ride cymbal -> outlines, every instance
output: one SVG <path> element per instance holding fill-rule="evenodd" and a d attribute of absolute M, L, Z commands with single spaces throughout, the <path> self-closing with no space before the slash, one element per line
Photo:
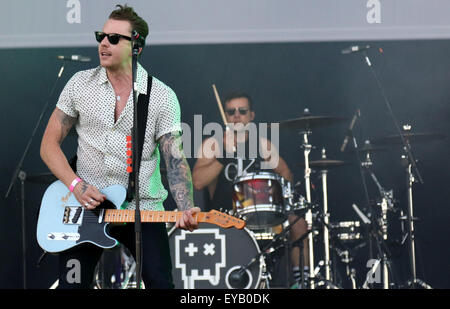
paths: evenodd
<path fill-rule="evenodd" d="M 415 144 L 416 143 L 420 143 L 432 141 L 444 139 L 446 137 L 444 134 L 432 133 L 404 133 L 403 135 L 405 139 L 409 141 L 409 143 Z M 385 145 L 402 145 L 402 140 L 400 135 L 390 135 L 372 140 L 372 144 Z"/>
<path fill-rule="evenodd" d="M 321 160 L 311 161 L 309 163 L 310 168 L 317 169 L 328 169 L 351 164 L 348 162 L 339 160 L 323 159 L 319 159 Z M 304 167 L 306 163 L 299 163 L 298 166 Z"/>

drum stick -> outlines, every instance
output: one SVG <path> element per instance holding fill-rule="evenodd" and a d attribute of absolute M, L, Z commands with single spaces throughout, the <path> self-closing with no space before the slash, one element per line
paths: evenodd
<path fill-rule="evenodd" d="M 227 123 L 223 108 L 222 104 L 220 100 L 220 98 L 217 91 L 215 84 L 212 85 L 215 94 L 216 100 L 219 108 L 220 114 L 221 112 L 222 119 L 225 125 L 227 125 Z"/>

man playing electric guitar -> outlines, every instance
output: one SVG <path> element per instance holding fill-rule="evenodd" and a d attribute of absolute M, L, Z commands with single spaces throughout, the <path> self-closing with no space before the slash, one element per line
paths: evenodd
<path fill-rule="evenodd" d="M 98 49 L 100 64 L 97 68 L 76 73 L 67 83 L 49 120 L 41 145 L 41 157 L 52 172 L 71 191 L 78 202 L 87 210 L 92 210 L 100 206 L 105 200 L 106 196 L 99 190 L 117 184 L 128 187 L 127 158 L 127 136 L 131 134 L 133 122 L 132 61 L 131 34 L 135 29 L 144 40 L 148 33 L 148 24 L 135 13 L 131 7 L 119 6 L 110 15 L 104 26 L 102 31 L 94 33 L 99 44 Z M 151 82 L 147 82 L 151 75 L 139 64 L 137 70 L 137 92 L 141 95 L 149 95 L 149 110 L 140 168 L 140 209 L 145 210 L 163 211 L 163 202 L 168 195 L 162 184 L 159 165 L 161 151 L 166 163 L 170 189 L 179 209 L 184 214 L 177 219 L 176 226 L 191 231 L 197 228 L 198 224 L 194 217 L 201 210 L 193 205 L 193 189 L 190 169 L 181 148 L 180 107 L 175 93 L 165 84 L 153 77 Z M 146 288 L 173 288 L 168 237 L 164 223 L 142 224 L 142 236 L 143 260 L 142 277 Z M 89 288 L 93 278 L 95 267 L 103 249 L 92 244 L 83 244 L 60 253 L 59 272 L 59 288 Z M 69 131 L 74 124 L 78 134 L 78 142 L 76 172 L 71 168 L 60 146 Z M 134 236 L 134 225 L 128 224 L 112 228 L 111 234 L 135 255 Z M 79 264 L 80 276 L 70 276 L 74 260 Z M 136 208 L 133 200 L 121 208 L 132 209 Z"/>

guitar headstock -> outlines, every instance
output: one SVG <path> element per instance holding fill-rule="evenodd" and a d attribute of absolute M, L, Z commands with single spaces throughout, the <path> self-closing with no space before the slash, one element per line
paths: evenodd
<path fill-rule="evenodd" d="M 243 220 L 219 211 L 215 210 L 212 210 L 207 213 L 206 214 L 205 218 L 205 222 L 217 225 L 223 228 L 229 228 L 234 227 L 238 229 L 243 229 L 247 223 Z"/>

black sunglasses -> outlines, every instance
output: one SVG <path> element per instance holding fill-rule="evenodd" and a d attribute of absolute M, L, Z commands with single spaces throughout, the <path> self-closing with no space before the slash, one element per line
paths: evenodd
<path fill-rule="evenodd" d="M 246 115 L 249 110 L 248 108 L 237 108 L 233 109 L 226 109 L 226 113 L 230 116 L 233 116 L 234 115 L 236 110 L 238 110 L 241 115 Z"/>
<path fill-rule="evenodd" d="M 95 35 L 97 42 L 101 43 L 105 37 L 107 37 L 109 42 L 113 45 L 117 45 L 121 37 L 129 41 L 131 41 L 131 37 L 122 35 L 120 34 L 112 33 L 108 34 L 103 32 L 97 31 L 96 30 Z"/>

